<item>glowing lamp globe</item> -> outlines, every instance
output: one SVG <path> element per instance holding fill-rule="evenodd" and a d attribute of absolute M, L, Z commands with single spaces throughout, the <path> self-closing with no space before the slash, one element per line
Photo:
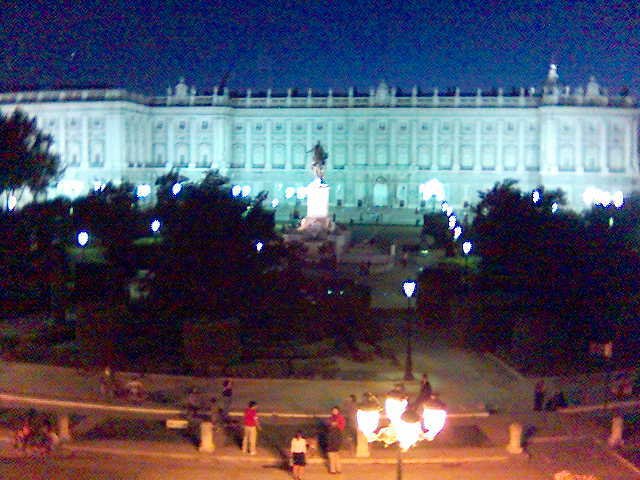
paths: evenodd
<path fill-rule="evenodd" d="M 407 298 L 411 298 L 414 294 L 416 289 L 416 282 L 413 280 L 406 280 L 403 284 L 403 289 L 404 293 Z"/>
<path fill-rule="evenodd" d="M 430 401 L 423 404 L 423 424 L 424 436 L 428 441 L 432 441 L 444 427 L 446 421 L 447 413 L 442 403 L 438 401 Z"/>
<path fill-rule="evenodd" d="M 77 242 L 80 247 L 85 247 L 87 244 L 89 239 L 89 235 L 87 231 L 82 231 L 78 233 L 77 238 Z"/>
<path fill-rule="evenodd" d="M 408 404 L 408 400 L 402 395 L 395 395 L 391 394 L 386 397 L 385 402 L 385 413 L 391 423 L 395 426 L 399 422 L 402 415 L 405 411 Z"/>
<path fill-rule="evenodd" d="M 368 441 L 373 441 L 376 437 L 375 432 L 379 425 L 380 415 L 378 408 L 363 406 L 357 410 L 356 417 L 358 429 L 364 434 Z"/>
<path fill-rule="evenodd" d="M 540 201 L 541 195 L 540 197 L 540 193 L 538 190 L 534 190 L 532 193 L 532 200 L 534 204 L 538 203 Z"/>
<path fill-rule="evenodd" d="M 156 219 L 152 221 L 150 227 L 153 233 L 157 233 L 159 231 L 161 224 L 159 220 Z"/>
<path fill-rule="evenodd" d="M 472 249 L 472 243 L 468 241 L 466 242 L 464 242 L 462 247 L 464 255 L 468 255 Z"/>
<path fill-rule="evenodd" d="M 171 190 L 173 195 L 176 196 L 179 194 L 182 189 L 182 184 L 180 183 L 176 183 L 172 186 L 172 190 Z"/>
<path fill-rule="evenodd" d="M 423 433 L 419 415 L 413 411 L 405 411 L 401 416 L 397 423 L 394 426 L 399 445 L 402 451 L 406 451 L 417 443 Z"/>

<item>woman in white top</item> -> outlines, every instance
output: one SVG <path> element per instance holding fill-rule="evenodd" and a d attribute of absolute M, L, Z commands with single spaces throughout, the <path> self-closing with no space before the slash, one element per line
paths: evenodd
<path fill-rule="evenodd" d="M 291 445 L 290 449 L 293 472 L 293 480 L 302 480 L 302 477 L 306 463 L 307 441 L 303 436 L 301 431 L 298 431 L 295 436 L 291 441 Z"/>

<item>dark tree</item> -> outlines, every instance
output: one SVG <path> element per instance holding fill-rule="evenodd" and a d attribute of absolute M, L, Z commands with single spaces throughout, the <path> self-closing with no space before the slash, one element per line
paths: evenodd
<path fill-rule="evenodd" d="M 0 193 L 6 192 L 22 194 L 27 188 L 35 197 L 46 191 L 47 187 L 61 175 L 60 160 L 58 155 L 51 153 L 52 137 L 41 132 L 37 127 L 36 120 L 28 117 L 26 113 L 17 109 L 8 117 L 0 114 Z"/>

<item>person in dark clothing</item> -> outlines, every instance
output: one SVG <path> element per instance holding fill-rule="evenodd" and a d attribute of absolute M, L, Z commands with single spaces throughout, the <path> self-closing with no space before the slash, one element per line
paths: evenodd
<path fill-rule="evenodd" d="M 534 411 L 542 411 L 544 403 L 545 395 L 545 387 L 544 380 L 540 380 L 535 384 L 534 393 Z"/>
<path fill-rule="evenodd" d="M 432 394 L 432 387 L 429 381 L 426 373 L 422 374 L 420 390 L 419 398 L 424 401 L 429 400 Z"/>
<path fill-rule="evenodd" d="M 223 402 L 222 409 L 225 417 L 227 417 L 229 413 L 231 407 L 233 392 L 233 384 L 231 378 L 224 379 L 223 385 L 222 396 Z"/>
<path fill-rule="evenodd" d="M 332 420 L 329 425 L 327 437 L 327 449 L 329 464 L 329 473 L 334 474 L 341 473 L 341 468 L 339 452 L 342 444 L 342 432 L 336 420 Z"/>

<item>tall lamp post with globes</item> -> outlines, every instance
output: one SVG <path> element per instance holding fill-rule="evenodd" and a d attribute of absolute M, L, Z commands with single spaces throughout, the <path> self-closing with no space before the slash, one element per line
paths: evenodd
<path fill-rule="evenodd" d="M 359 456 L 368 456 L 368 442 L 381 441 L 387 446 L 398 442 L 397 470 L 397 480 L 402 480 L 402 454 L 421 440 L 432 441 L 444 427 L 446 421 L 447 413 L 444 404 L 438 400 L 433 398 L 410 406 L 406 395 L 400 392 L 392 391 L 386 397 L 384 407 L 384 418 L 381 414 L 381 406 L 372 395 L 357 410 L 356 419 L 361 441 L 366 443 L 357 446 L 357 451 L 366 450 Z"/>
<path fill-rule="evenodd" d="M 403 291 L 407 299 L 406 330 L 407 335 L 404 380 L 407 381 L 411 381 L 415 379 L 412 371 L 412 328 L 411 316 L 412 318 L 411 299 L 415 293 L 417 284 L 415 280 L 408 279 L 403 282 Z"/>

